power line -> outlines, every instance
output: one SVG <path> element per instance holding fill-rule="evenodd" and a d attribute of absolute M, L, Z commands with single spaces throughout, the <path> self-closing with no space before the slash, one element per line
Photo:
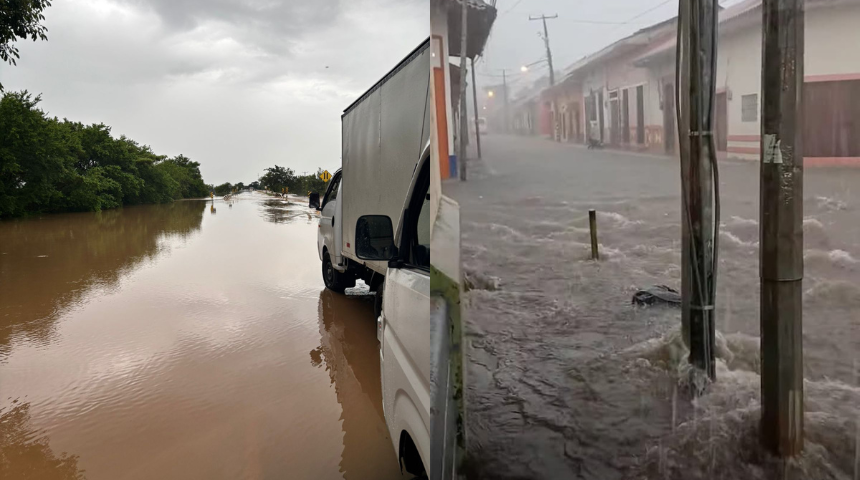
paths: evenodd
<path fill-rule="evenodd" d="M 625 25 L 630 24 L 630 21 L 622 22 L 591 20 L 566 19 L 565 19 L 563 21 L 565 22 L 583 24 L 608 25 Z"/>
<path fill-rule="evenodd" d="M 632 21 L 642 17 L 673 1 L 674 0 L 665 0 L 659 4 L 639 14 L 628 20 L 625 24 L 628 24 L 632 22 Z"/>
<path fill-rule="evenodd" d="M 520 4 L 522 0 L 517 0 L 512 7 L 509 8 L 499 15 L 499 18 L 505 15 L 510 12 Z"/>
<path fill-rule="evenodd" d="M 529 16 L 530 21 L 540 20 L 542 21 L 544 33 L 542 37 L 545 43 L 546 52 L 546 56 L 550 71 L 550 85 L 554 87 L 555 82 L 553 62 L 546 21 L 548 19 L 557 19 L 559 15 L 555 14 L 550 16 L 543 14 L 542 15 L 533 17 Z"/>

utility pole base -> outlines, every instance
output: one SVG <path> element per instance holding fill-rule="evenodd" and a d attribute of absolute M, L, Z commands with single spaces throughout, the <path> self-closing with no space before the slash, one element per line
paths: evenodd
<path fill-rule="evenodd" d="M 802 295 L 801 280 L 793 281 L 763 281 L 761 294 L 762 338 L 769 340 L 762 343 L 761 373 L 762 391 L 761 443 L 768 451 L 780 457 L 794 457 L 803 451 L 804 405 L 802 337 L 800 313 L 802 309 Z"/>

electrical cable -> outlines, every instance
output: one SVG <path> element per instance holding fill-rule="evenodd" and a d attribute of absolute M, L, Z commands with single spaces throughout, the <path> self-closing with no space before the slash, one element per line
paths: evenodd
<path fill-rule="evenodd" d="M 719 170 L 716 152 L 716 141 L 712 132 L 710 123 L 714 109 L 714 95 L 709 92 L 706 105 L 700 104 L 700 113 L 701 126 L 699 130 L 711 132 L 708 136 L 708 160 L 711 165 L 711 180 L 713 185 L 714 199 L 713 253 L 711 266 L 710 279 L 701 279 L 707 282 L 707 298 L 704 291 L 699 292 L 699 297 L 709 305 L 715 301 L 716 296 L 717 274 L 719 263 L 719 239 L 721 210 L 720 195 Z M 684 2 L 679 2 L 678 33 L 676 39 L 675 79 L 676 85 L 675 99 L 676 99 L 675 111 L 679 124 L 679 137 L 684 140 L 680 101 L 682 97 L 680 89 L 682 53 L 690 58 L 690 52 L 682 48 L 682 40 L 691 34 L 689 27 L 690 13 L 684 9 Z M 715 78 L 718 32 L 716 14 L 715 10 L 714 24 L 710 25 L 711 43 L 710 69 L 708 73 L 710 80 L 708 87 L 711 91 L 715 85 Z M 692 230 L 692 219 L 687 202 L 688 189 L 682 173 L 682 206 L 688 230 Z M 711 358 L 712 354 L 711 350 L 710 327 L 704 333 L 706 360 Z M 696 9 L 696 30 L 701 32 L 701 12 Z M 694 276 L 699 279 L 699 274 L 697 262 L 691 262 Z M 695 244 L 691 242 L 692 258 L 698 258 Z M 702 131 L 697 136 L 698 147 L 701 151 Z M 712 308 L 708 314 L 714 323 L 716 314 Z M 701 101 L 703 97 L 699 97 L 690 101 Z M 706 371 L 710 372 L 710 365 L 705 365 Z M 702 282 L 696 282 L 700 288 Z"/>

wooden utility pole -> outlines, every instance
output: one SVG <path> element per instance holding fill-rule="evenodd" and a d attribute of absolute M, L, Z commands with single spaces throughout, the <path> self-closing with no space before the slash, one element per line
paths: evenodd
<path fill-rule="evenodd" d="M 802 330 L 803 230 L 803 147 L 802 143 L 804 60 L 804 0 L 763 0 L 762 108 L 761 139 L 760 190 L 761 362 L 761 381 L 762 405 L 761 436 L 762 444 L 773 453 L 781 457 L 797 456 L 803 449 L 804 412 Z"/>
<path fill-rule="evenodd" d="M 554 71 L 551 51 L 546 20 L 549 19 L 554 19 L 559 18 L 557 14 L 550 16 L 542 15 L 535 17 L 530 16 L 529 21 L 541 20 L 543 24 L 544 33 L 542 37 L 545 43 L 546 52 L 549 69 L 550 85 L 554 87 L 555 83 Z"/>
<path fill-rule="evenodd" d="M 715 380 L 715 311 L 717 236 L 719 198 L 714 195 L 718 190 L 716 156 L 714 137 L 714 117 L 717 46 L 716 28 L 719 9 L 718 0 L 690 0 L 680 2 L 679 12 L 677 109 L 681 160 L 682 208 L 682 327 L 684 338 L 690 349 L 689 362 L 696 368 L 695 372 L 704 373 L 711 381 Z M 697 382 L 697 387 L 702 388 L 703 384 Z"/>
<path fill-rule="evenodd" d="M 479 159 L 482 158 L 480 138 L 480 131 L 478 117 L 478 111 L 477 92 L 475 75 L 475 71 L 474 58 L 471 58 L 471 66 L 473 98 L 473 107 L 474 107 L 476 139 L 477 155 Z"/>
<path fill-rule="evenodd" d="M 460 176 L 461 181 L 467 181 L 467 170 L 466 166 L 467 146 L 466 140 L 468 135 L 468 119 L 466 94 L 467 90 L 467 58 L 468 40 L 467 33 L 468 11 L 468 1 L 461 0 L 461 45 L 459 54 L 460 58 L 460 112 L 458 125 L 460 130 L 459 137 L 459 146 L 458 157 Z"/>

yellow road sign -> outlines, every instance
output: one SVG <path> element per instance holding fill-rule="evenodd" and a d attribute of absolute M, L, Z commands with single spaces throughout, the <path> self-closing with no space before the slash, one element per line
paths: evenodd
<path fill-rule="evenodd" d="M 320 178 L 325 182 L 327 182 L 331 179 L 332 175 L 326 170 L 320 174 Z"/>

